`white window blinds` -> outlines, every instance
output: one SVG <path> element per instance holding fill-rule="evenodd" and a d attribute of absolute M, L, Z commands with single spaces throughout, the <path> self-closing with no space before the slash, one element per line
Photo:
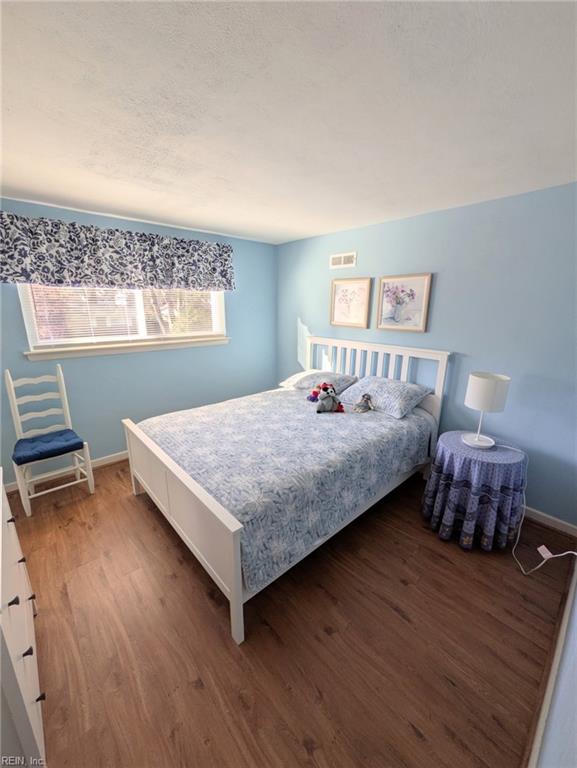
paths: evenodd
<path fill-rule="evenodd" d="M 225 334 L 223 292 L 205 292 L 180 289 L 147 289 L 81 288 L 26 285 L 19 288 L 23 312 L 31 347 L 36 349 L 51 346 L 64 346 L 170 340 L 190 338 L 219 337 Z"/>

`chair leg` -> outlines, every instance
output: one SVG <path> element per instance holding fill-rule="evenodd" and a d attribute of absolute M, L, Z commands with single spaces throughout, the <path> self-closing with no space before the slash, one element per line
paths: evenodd
<path fill-rule="evenodd" d="M 93 472 L 90 454 L 88 444 L 84 441 L 83 448 L 83 452 L 85 468 L 88 476 L 88 485 L 90 493 L 93 494 L 95 491 Z"/>
<path fill-rule="evenodd" d="M 34 481 L 34 477 L 32 467 L 25 465 L 22 468 L 22 474 L 25 482 L 29 497 L 35 493 L 36 489 L 36 485 Z"/>
<path fill-rule="evenodd" d="M 73 460 L 74 471 L 76 480 L 80 480 L 81 478 L 80 467 L 80 460 L 74 453 L 72 458 Z"/>
<path fill-rule="evenodd" d="M 28 488 L 26 480 L 24 468 L 13 463 L 13 465 L 22 505 L 27 516 L 31 516 L 32 512 L 31 507 L 31 503 L 28 492 Z"/>

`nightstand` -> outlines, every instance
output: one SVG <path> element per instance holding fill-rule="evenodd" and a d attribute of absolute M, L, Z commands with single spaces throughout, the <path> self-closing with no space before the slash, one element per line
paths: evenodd
<path fill-rule="evenodd" d="M 468 447 L 461 439 L 462 431 L 451 431 L 441 435 L 438 441 L 436 453 L 423 498 L 423 515 L 430 523 L 431 528 L 439 533 L 440 538 L 447 540 L 458 537 L 460 546 L 465 549 L 471 549 L 477 536 L 482 549 L 504 548 L 513 541 L 522 518 L 527 470 L 527 456 L 523 451 L 498 446 L 485 450 Z"/>

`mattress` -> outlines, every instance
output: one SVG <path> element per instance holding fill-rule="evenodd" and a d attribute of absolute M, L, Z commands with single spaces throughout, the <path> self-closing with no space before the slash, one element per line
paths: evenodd
<path fill-rule="evenodd" d="M 150 418 L 139 423 L 140 429 L 153 440 L 185 471 L 242 523 L 241 546 L 242 568 L 245 588 L 250 592 L 260 589 L 369 504 L 395 475 L 408 471 L 427 460 L 429 441 L 434 422 L 430 414 L 418 408 L 400 421 L 377 411 L 359 414 L 353 412 L 316 414 L 316 405 L 306 400 L 306 393 L 301 390 L 278 389 L 220 403 Z"/>

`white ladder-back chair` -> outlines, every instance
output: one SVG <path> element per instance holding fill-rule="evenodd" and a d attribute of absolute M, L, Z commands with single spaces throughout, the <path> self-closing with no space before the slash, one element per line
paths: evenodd
<path fill-rule="evenodd" d="M 62 368 L 59 363 L 56 367 L 56 375 L 44 375 L 33 378 L 12 379 L 9 369 L 5 371 L 5 381 L 17 439 L 12 458 L 19 492 L 26 515 L 31 516 L 31 499 L 69 486 L 87 482 L 90 493 L 94 493 L 94 483 L 92 467 L 88 444 L 82 440 L 72 428 L 71 419 Z M 41 462 L 64 456 L 71 456 L 73 465 L 40 474 L 33 474 L 33 468 Z M 71 469 L 76 479 L 39 492 L 35 492 L 35 486 L 52 478 L 70 474 Z M 45 383 L 56 385 L 56 389 L 38 394 L 28 394 L 17 397 L 16 390 L 22 387 L 41 385 Z M 41 428 L 26 428 L 28 422 L 61 415 L 63 423 L 55 424 Z M 60 402 L 59 407 L 51 407 L 41 411 L 33 410 L 21 411 L 22 406 L 48 400 Z"/>

